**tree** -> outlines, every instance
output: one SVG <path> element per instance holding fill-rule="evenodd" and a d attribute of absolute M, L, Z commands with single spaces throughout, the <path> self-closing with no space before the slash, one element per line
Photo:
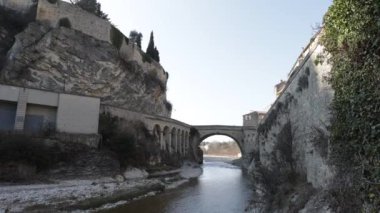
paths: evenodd
<path fill-rule="evenodd" d="M 158 62 L 160 62 L 159 52 L 157 48 L 154 43 L 154 37 L 153 32 L 152 30 L 150 37 L 150 38 L 146 52 L 147 55 L 150 56 L 150 57 Z"/>
<path fill-rule="evenodd" d="M 141 48 L 142 37 L 143 37 L 142 33 L 140 33 L 135 30 L 134 30 L 130 32 L 129 38 L 132 43 L 136 43 L 139 48 Z"/>
<path fill-rule="evenodd" d="M 108 15 L 104 13 L 101 9 L 101 4 L 96 1 L 98 0 L 71 0 L 71 4 L 72 3 L 80 7 L 84 10 L 93 14 L 103 19 L 109 20 Z"/>

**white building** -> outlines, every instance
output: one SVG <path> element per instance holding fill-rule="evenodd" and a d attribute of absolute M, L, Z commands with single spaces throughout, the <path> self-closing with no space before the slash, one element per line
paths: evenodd
<path fill-rule="evenodd" d="M 60 133 L 81 134 L 98 134 L 99 111 L 100 105 L 100 99 L 95 97 L 90 97 L 66 94 L 34 89 L 25 88 L 0 84 L 0 131 L 16 131 L 30 133 L 37 133 L 49 129 L 53 129 Z"/>

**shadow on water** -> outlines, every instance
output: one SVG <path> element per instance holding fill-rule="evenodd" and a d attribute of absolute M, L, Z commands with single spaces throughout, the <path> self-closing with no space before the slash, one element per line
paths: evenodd
<path fill-rule="evenodd" d="M 139 200 L 130 202 L 124 206 L 108 211 L 117 213 L 122 212 L 161 213 L 199 213 L 235 213 L 244 212 L 252 197 L 252 191 L 248 180 L 243 174 L 240 168 L 227 163 L 218 161 L 205 159 L 203 167 L 203 173 L 198 179 L 194 179 L 184 186 L 174 190 L 168 191 L 160 195 L 149 197 Z"/>

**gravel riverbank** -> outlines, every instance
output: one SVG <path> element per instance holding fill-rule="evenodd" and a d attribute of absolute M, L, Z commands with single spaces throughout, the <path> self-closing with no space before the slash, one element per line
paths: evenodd
<path fill-rule="evenodd" d="M 48 212 L 84 210 L 91 211 L 97 211 L 110 205 L 120 202 L 124 202 L 148 194 L 152 194 L 176 187 L 186 182 L 190 178 L 198 177 L 202 172 L 198 165 L 191 163 L 185 163 L 183 167 L 173 172 L 167 171 L 162 171 L 162 175 L 156 173 L 154 178 L 150 178 L 146 175 L 139 175 L 144 173 L 135 169 L 118 176 L 86 180 L 74 180 L 56 181 L 50 184 L 16 185 L 0 185 L 0 213 L 11 212 Z M 134 177 L 130 179 L 126 178 Z"/>

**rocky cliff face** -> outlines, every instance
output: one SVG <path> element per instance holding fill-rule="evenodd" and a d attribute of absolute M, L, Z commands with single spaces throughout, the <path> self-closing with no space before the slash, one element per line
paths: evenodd
<path fill-rule="evenodd" d="M 0 27 L 0 58 L 5 59 L 0 72 L 0 81 L 3 83 L 66 93 L 100 97 L 102 104 L 107 104 L 125 108 L 135 111 L 162 116 L 170 116 L 171 107 L 166 98 L 166 81 L 159 80 L 157 72 L 163 72 L 162 68 L 146 70 L 144 63 L 150 63 L 128 59 L 121 59 L 118 50 L 110 44 L 74 30 L 62 27 L 58 28 L 49 28 L 33 21 L 16 36 L 4 27 Z"/>

